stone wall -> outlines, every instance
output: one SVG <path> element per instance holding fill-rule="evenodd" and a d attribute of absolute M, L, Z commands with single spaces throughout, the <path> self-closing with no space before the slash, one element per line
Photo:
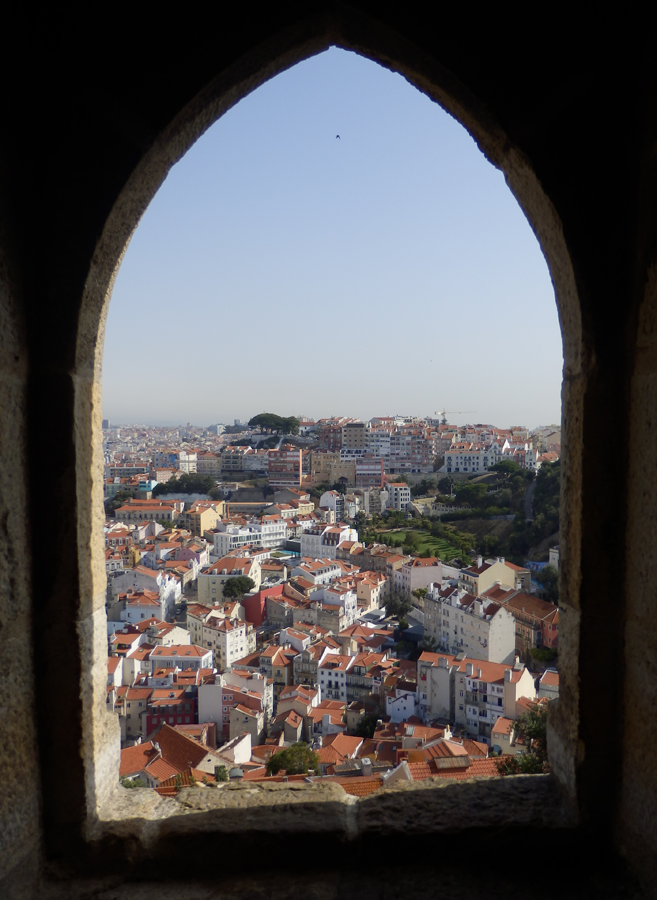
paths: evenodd
<path fill-rule="evenodd" d="M 91 11 L 77 19 L 58 9 L 25 19 L 4 15 L 4 33 L 14 52 L 3 57 L 3 127 L 0 133 L 0 666 L 3 678 L 0 891 L 4 896 L 182 896 L 226 897 L 308 894 L 317 897 L 423 897 L 448 888 L 452 897 L 554 896 L 552 878 L 562 896 L 634 896 L 634 875 L 649 894 L 657 891 L 657 767 L 650 752 L 655 734 L 657 635 L 654 620 L 657 477 L 653 425 L 657 411 L 656 288 L 657 201 L 655 22 L 637 22 L 632 10 L 552 7 L 549 17 L 525 7 L 519 20 L 509 10 L 362 2 L 287 2 L 179 11 L 170 18 L 136 10 L 127 17 Z M 550 720 L 551 777 L 387 792 L 353 804 L 329 791 L 232 792 L 227 803 L 200 792 L 171 801 L 117 787 L 118 725 L 105 711 L 105 571 L 102 542 L 101 375 L 105 316 L 115 276 L 131 234 L 170 168 L 220 115 L 271 76 L 333 44 L 354 50 L 399 72 L 458 119 L 506 178 L 542 246 L 555 288 L 564 343 L 560 633 L 561 699 Z M 481 847 L 482 858 L 508 840 L 516 851 L 514 871 L 478 876 L 471 847 Z M 37 544 L 43 508 L 43 453 L 48 447 L 48 507 L 58 512 L 51 542 Z M 310 851 L 294 873 L 284 866 L 291 840 Z M 16 579 L 17 564 L 39 546 L 26 578 Z M 547 880 L 534 863 L 538 849 L 551 861 Z M 611 419 L 618 442 L 614 454 L 606 451 Z M 221 852 L 223 883 L 217 884 L 217 847 Z"/>

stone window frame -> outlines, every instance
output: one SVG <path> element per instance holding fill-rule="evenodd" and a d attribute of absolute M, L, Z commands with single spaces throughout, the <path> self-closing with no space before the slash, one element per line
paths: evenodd
<path fill-rule="evenodd" d="M 552 774 L 480 781 L 467 784 L 411 785 L 412 790 L 391 789 L 358 802 L 334 786 L 303 785 L 275 793 L 248 784 L 243 791 L 185 789 L 176 802 L 147 792 L 123 790 L 118 781 L 120 741 L 116 717 L 106 710 L 105 562 L 103 548 L 101 368 L 106 315 L 116 275 L 132 233 L 170 169 L 205 131 L 238 101 L 287 68 L 333 46 L 354 51 L 399 73 L 465 126 L 489 161 L 502 171 L 541 245 L 553 280 L 563 339 L 564 364 L 562 446 L 562 483 L 567 487 L 577 484 L 581 469 L 584 376 L 591 364 L 584 343 L 575 275 L 558 215 L 527 161 L 477 98 L 433 58 L 360 13 L 343 11 L 338 15 L 317 15 L 288 28 L 247 54 L 211 81 L 179 114 L 142 157 L 111 210 L 93 256 L 84 289 L 73 377 L 75 396 L 75 456 L 78 511 L 79 614 L 77 624 L 80 658 L 83 735 L 80 762 L 63 775 L 71 778 L 81 811 L 66 813 L 78 837 L 63 839 L 58 833 L 60 817 L 51 806 L 45 817 L 47 853 L 75 872 L 93 871 L 96 876 L 124 864 L 126 873 L 157 874 L 170 860 L 171 846 L 184 847 L 187 863 L 199 873 L 212 874 L 213 842 L 220 835 L 223 849 L 238 849 L 245 834 L 267 833 L 269 849 L 286 847 L 290 834 L 321 834 L 326 849 L 354 840 L 369 841 L 377 834 L 444 834 L 487 827 L 571 829 L 578 821 L 579 584 L 581 580 L 579 522 L 581 504 L 576 490 L 562 490 L 561 509 L 565 537 L 561 546 L 560 584 L 562 597 L 560 638 L 561 700 L 551 716 L 549 735 Z M 465 790 L 473 802 L 463 803 Z"/>

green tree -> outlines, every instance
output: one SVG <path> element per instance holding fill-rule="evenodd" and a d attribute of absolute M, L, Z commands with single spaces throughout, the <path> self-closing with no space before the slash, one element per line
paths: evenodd
<path fill-rule="evenodd" d="M 535 580 L 544 588 L 547 601 L 554 603 L 558 603 L 559 597 L 558 572 L 553 566 L 547 565 L 540 570 L 535 576 Z"/>
<path fill-rule="evenodd" d="M 385 594 L 385 605 L 387 616 L 403 617 L 411 608 L 411 604 L 408 595 L 394 589 Z"/>
<path fill-rule="evenodd" d="M 486 496 L 488 489 L 485 484 L 460 484 L 456 493 L 456 503 L 476 507 L 486 505 Z"/>
<path fill-rule="evenodd" d="M 534 774 L 548 771 L 549 767 L 547 749 L 547 704 L 534 704 L 528 712 L 520 716 L 516 723 L 516 735 L 521 737 L 526 741 L 527 752 L 514 756 L 508 756 L 500 757 L 496 764 L 501 775 L 518 774 Z"/>
<path fill-rule="evenodd" d="M 413 497 L 418 497 L 425 496 L 436 489 L 436 483 L 435 479 L 429 478 L 424 478 L 415 485 L 411 487 L 411 493 Z"/>
<path fill-rule="evenodd" d="M 439 648 L 438 644 L 436 640 L 433 636 L 429 635 L 425 635 L 422 640 L 419 644 L 420 651 L 426 651 L 434 653 L 438 652 Z"/>
<path fill-rule="evenodd" d="M 443 494 L 449 494 L 455 482 L 454 478 L 451 476 L 445 476 L 438 481 L 438 490 Z"/>
<path fill-rule="evenodd" d="M 309 770 L 317 770 L 319 765 L 319 757 L 306 742 L 300 741 L 293 744 L 289 747 L 274 754 L 267 763 L 267 775 L 275 775 L 284 768 L 287 775 L 300 774 L 307 774 Z"/>
<path fill-rule="evenodd" d="M 508 459 L 504 459 L 490 467 L 490 470 L 496 472 L 504 474 L 509 474 L 519 472 L 520 468 L 519 464 L 512 460 Z"/>
<path fill-rule="evenodd" d="M 216 482 L 213 477 L 189 473 L 183 473 L 178 478 L 174 477 L 170 478 L 166 483 L 160 483 L 155 486 L 152 493 L 153 497 L 159 496 L 172 493 L 180 493 L 187 494 L 196 493 L 207 494 L 216 487 Z"/>
<path fill-rule="evenodd" d="M 418 549 L 421 542 L 420 536 L 414 531 L 408 531 L 404 541 L 404 549 L 409 554 L 415 554 Z"/>
<path fill-rule="evenodd" d="M 298 434 L 300 424 L 298 419 L 294 417 L 282 417 L 276 414 L 270 413 L 262 413 L 253 417 L 248 423 L 249 427 L 257 427 L 263 432 L 269 432 L 294 434 Z"/>
<path fill-rule="evenodd" d="M 115 510 L 122 506 L 127 502 L 134 497 L 134 493 L 126 490 L 121 490 L 116 493 L 114 497 L 105 501 L 105 511 L 108 516 L 113 514 Z"/>
<path fill-rule="evenodd" d="M 142 779 L 138 777 L 132 778 L 124 776 L 120 778 L 122 786 L 129 789 L 147 787 L 146 782 Z"/>
<path fill-rule="evenodd" d="M 367 526 L 367 517 L 365 513 L 360 509 L 356 514 L 354 521 L 354 525 L 356 529 L 360 532 L 365 530 Z"/>
<path fill-rule="evenodd" d="M 237 599 L 255 588 L 255 583 L 249 576 L 237 576 L 227 580 L 223 586 L 223 597 L 229 599 Z"/>
<path fill-rule="evenodd" d="M 365 738 L 373 738 L 379 716 L 376 714 L 370 714 L 362 717 L 357 724 L 354 730 L 356 736 L 359 736 Z"/>
<path fill-rule="evenodd" d="M 229 780 L 228 771 L 226 765 L 216 765 L 215 768 L 215 778 L 216 782 L 228 782 Z"/>

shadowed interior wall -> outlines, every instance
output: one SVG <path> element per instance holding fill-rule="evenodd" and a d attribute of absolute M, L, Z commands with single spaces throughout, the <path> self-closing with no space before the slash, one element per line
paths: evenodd
<path fill-rule="evenodd" d="M 109 842 L 97 824 L 116 791 L 117 729 L 98 700 L 105 677 L 104 580 L 99 443 L 100 375 L 105 304 L 125 244 L 168 169 L 222 112 L 268 77 L 335 42 L 398 70 L 459 118 L 506 177 L 544 248 L 556 290 L 564 341 L 564 451 L 562 503 L 563 695 L 551 722 L 552 785 L 577 812 L 578 824 L 561 827 L 535 817 L 524 834 L 515 830 L 513 804 L 496 831 L 523 847 L 554 846 L 564 874 L 576 847 L 581 884 L 593 885 L 600 856 L 630 886 L 621 858 L 643 882 L 657 886 L 655 821 L 657 817 L 657 767 L 645 752 L 654 734 L 657 633 L 654 622 L 657 474 L 652 426 L 657 400 L 654 345 L 655 319 L 655 23 L 615 11 L 585 10 L 517 20 L 509 10 L 484 13 L 382 3 L 311 3 L 251 4 L 212 13 L 178 10 L 175 17 L 84 18 L 66 14 L 4 21 L 22 68 L 5 58 L 3 124 L 0 140 L 0 450 L 0 658 L 4 682 L 0 749 L 5 775 L 0 876 L 11 893 L 83 892 L 80 877 L 126 884 L 140 872 L 139 855 L 130 857 L 129 825 Z M 363 884 L 375 838 L 396 832 L 389 807 L 378 825 L 347 847 L 343 837 L 323 836 L 336 867 L 312 878 L 315 891 Z M 449 853 L 424 867 L 424 880 L 441 878 L 468 897 L 481 891 L 455 836 L 439 839 Z M 265 835 L 274 872 L 286 838 L 264 812 L 244 830 Z M 152 874 L 172 863 L 163 834 L 149 845 Z M 269 890 L 264 874 L 248 886 L 231 867 L 234 893 Z M 392 865 L 371 882 L 380 897 L 402 873 Z M 396 835 L 400 848 L 426 847 L 423 835 Z M 476 823 L 462 822 L 463 835 L 477 834 Z M 193 878 L 212 878 L 199 862 Z"/>

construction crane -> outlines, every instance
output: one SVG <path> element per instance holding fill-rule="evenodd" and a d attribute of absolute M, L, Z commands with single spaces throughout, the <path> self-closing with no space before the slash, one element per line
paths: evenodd
<path fill-rule="evenodd" d="M 467 414 L 477 412 L 475 411 L 447 411 L 443 409 L 442 411 L 435 411 L 435 415 L 442 416 L 440 425 L 447 425 L 447 420 L 446 416 L 449 414 Z"/>

